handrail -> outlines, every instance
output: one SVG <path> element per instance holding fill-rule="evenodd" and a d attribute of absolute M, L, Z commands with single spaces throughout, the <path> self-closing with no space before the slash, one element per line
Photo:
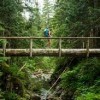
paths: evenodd
<path fill-rule="evenodd" d="M 35 37 L 31 36 L 33 37 L 0 37 L 0 39 L 49 39 L 47 38 L 52 39 L 100 39 L 100 37 Z"/>

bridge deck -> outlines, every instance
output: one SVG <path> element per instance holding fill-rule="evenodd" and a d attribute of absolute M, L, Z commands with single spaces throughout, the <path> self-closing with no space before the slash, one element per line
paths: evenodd
<path fill-rule="evenodd" d="M 35 56 L 59 56 L 59 49 L 32 49 L 32 54 L 33 58 Z M 87 56 L 87 49 L 61 49 L 61 56 Z M 5 54 L 7 56 L 30 56 L 30 49 L 6 49 Z M 96 56 L 100 57 L 100 49 L 89 49 L 89 56 Z M 3 49 L 0 49 L 0 51 L 1 55 L 0 56 L 4 56 L 3 55 Z"/>

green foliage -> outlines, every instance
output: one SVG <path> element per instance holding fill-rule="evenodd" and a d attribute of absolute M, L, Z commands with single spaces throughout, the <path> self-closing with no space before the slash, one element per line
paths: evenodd
<path fill-rule="evenodd" d="M 19 100 L 20 98 L 21 97 L 16 94 L 17 93 L 6 92 L 4 96 L 6 100 Z"/>
<path fill-rule="evenodd" d="M 7 41 L 2 39 L 0 39 L 0 46 L 3 46 L 3 44 L 7 44 Z"/>
<path fill-rule="evenodd" d="M 97 0 L 96 2 L 85 0 L 72 0 L 68 1 L 70 0 L 66 0 L 60 1 L 62 0 L 57 0 L 55 8 L 55 15 L 53 19 L 53 27 L 55 31 L 54 31 L 56 36 L 83 36 L 81 35 L 89 36 L 89 32 L 91 32 L 91 29 L 95 28 L 96 25 L 98 27 L 100 23 L 99 20 L 100 19 L 98 14 L 100 13 L 99 3 L 98 3 L 99 1 Z M 94 6 L 95 4 L 95 8 Z"/>
<path fill-rule="evenodd" d="M 0 88 L 0 99 L 5 100 L 3 96 L 4 94 L 4 93 Z"/>
<path fill-rule="evenodd" d="M 70 88 L 70 87 L 74 89 L 75 87 L 76 89 L 77 83 L 76 85 L 78 78 L 77 80 L 76 74 L 78 73 L 74 70 L 72 71 L 68 71 L 66 75 L 66 73 L 63 74 L 62 78 L 64 78 L 63 82 L 62 80 L 64 88 Z"/>
<path fill-rule="evenodd" d="M 22 20 L 21 14 L 19 13 L 21 13 L 23 9 L 22 8 L 20 0 L 18 3 L 17 0 L 8 0 L 10 1 L 6 0 L 2 0 L 4 1 L 1 1 L 0 6 L 0 16 L 1 14 L 0 18 L 3 24 L 3 26 L 6 30 L 10 32 L 15 32 L 11 35 L 14 35 L 17 31 L 18 33 L 19 29 L 22 29 L 18 27 L 22 25 L 21 21 L 22 23 L 21 19 Z"/>
<path fill-rule="evenodd" d="M 41 90 L 43 86 L 43 82 L 41 81 L 37 81 L 35 78 L 33 81 L 33 84 L 31 84 L 30 89 L 32 89 L 33 93 L 34 92 L 40 93 L 40 88 Z"/>
<path fill-rule="evenodd" d="M 44 70 L 48 69 L 46 70 L 50 69 L 54 69 L 55 67 L 55 59 L 54 58 L 44 57 L 42 60 L 43 65 L 42 66 L 42 67 Z"/>
<path fill-rule="evenodd" d="M 96 0 L 98 2 L 97 3 L 92 0 L 56 0 L 55 9 L 55 14 L 53 18 L 52 10 L 52 6 L 48 0 L 44 0 L 44 3 L 43 14 L 40 14 L 39 10 L 39 6 L 38 3 L 33 4 L 36 6 L 32 7 L 26 5 L 23 5 L 21 0 L 1 0 L 0 5 L 0 36 L 37 36 L 35 37 L 43 36 L 43 28 L 47 26 L 54 29 L 53 30 L 54 36 L 89 36 L 92 31 L 94 36 L 99 36 L 100 13 L 99 2 L 100 1 Z M 51 58 L 45 57 L 42 58 L 38 57 L 29 59 L 28 57 L 26 58 L 21 57 L 19 58 L 12 58 L 0 57 L 0 82 L 1 80 L 0 87 L 1 89 L 0 94 L 1 98 L 3 95 L 5 99 L 10 100 L 21 100 L 21 97 L 25 97 L 26 94 L 27 96 L 27 91 L 33 92 L 34 90 L 39 91 L 43 84 L 42 84 L 37 81 L 33 80 L 31 75 L 35 71 L 39 69 L 44 69 L 42 70 L 47 71 L 53 69 L 54 69 L 56 63 L 58 67 L 54 70 L 57 75 L 63 70 L 63 68 L 67 65 L 65 64 L 68 59 L 64 58 L 58 60 L 58 59 Z M 70 68 L 62 75 L 61 80 L 61 87 L 66 90 L 70 95 L 70 92 L 74 99 L 79 100 L 99 100 L 100 96 L 99 94 L 100 89 L 98 88 L 100 84 L 99 74 L 100 66 L 100 60 L 96 58 L 90 58 L 92 59 L 87 59 L 83 60 L 77 65 L 74 66 L 74 68 Z M 8 48 L 29 48 L 29 41 L 27 40 L 16 40 L 12 42 L 12 40 L 0 40 L 0 47 L 2 47 L 4 42 L 6 42 Z M 62 47 L 79 47 L 80 45 L 80 41 L 72 40 L 74 41 L 64 40 L 66 41 L 62 41 Z M 36 39 L 38 40 L 33 40 L 34 42 L 33 48 L 40 48 L 44 47 L 44 41 L 40 40 Z M 25 19 L 22 14 L 24 10 L 25 10 L 30 13 L 30 17 L 28 21 Z M 52 43 L 55 45 L 52 47 L 57 47 L 58 43 Z M 13 87 L 8 84 L 12 83 Z M 0 54 L 2 54 L 1 51 Z M 97 30 L 98 32 L 95 31 Z"/>
<path fill-rule="evenodd" d="M 0 24 L 0 32 L 4 31 L 5 30 Z"/>
<path fill-rule="evenodd" d="M 85 60 L 85 62 L 83 62 L 77 67 L 81 68 L 81 73 L 78 74 L 80 81 L 87 84 L 88 83 L 90 85 L 93 83 L 96 78 L 98 78 L 99 73 L 100 69 L 99 65 L 100 67 L 100 63 L 99 59 L 94 58 L 92 59 Z"/>
<path fill-rule="evenodd" d="M 98 89 L 98 87 L 100 84 L 99 76 L 100 70 L 100 60 L 96 58 L 90 58 L 92 59 L 87 59 L 83 60 L 77 65 L 74 68 L 69 70 L 65 72 L 62 76 L 61 87 L 62 85 L 63 89 L 67 89 L 68 92 L 68 90 L 73 91 L 74 95 L 72 96 L 77 99 L 74 100 L 98 100 L 100 95 L 97 93 L 100 93 L 100 89 Z"/>
<path fill-rule="evenodd" d="M 98 0 L 96 0 L 96 2 L 89 0 L 90 1 L 84 0 L 57 0 L 55 10 L 55 15 L 53 19 L 51 20 L 52 22 L 52 27 L 54 28 L 53 32 L 55 33 L 54 36 L 90 36 L 92 32 L 93 32 L 93 36 L 99 36 L 99 33 L 100 31 L 96 32 L 95 30 L 97 29 L 96 26 L 99 30 L 99 25 L 100 23 L 98 13 L 99 15 L 100 10 L 99 6 L 100 4 Z M 67 70 L 62 76 L 62 83 L 61 88 L 62 86 L 65 91 L 69 91 L 68 92 L 66 95 L 71 93 L 69 92 L 73 92 L 72 94 L 73 98 L 77 97 L 79 96 L 80 98 L 82 94 L 88 95 L 85 99 L 86 100 L 88 100 L 88 97 L 91 99 L 93 99 L 93 95 L 98 95 L 99 90 L 98 87 L 100 86 L 95 84 L 99 84 L 99 75 L 100 67 L 99 69 L 100 64 L 100 60 L 96 58 L 92 58 L 94 59 L 88 59 L 84 60 L 77 65 L 74 69 L 70 69 L 67 73 Z M 64 43 L 62 43 L 64 48 L 67 44 L 68 47 L 78 47 L 80 46 L 80 41 L 75 41 L 75 40 L 70 43 L 70 41 L 67 41 Z M 61 61 L 58 60 L 57 65 L 58 65 L 55 71 L 55 77 L 57 77 L 57 73 L 59 73 L 60 67 L 63 67 L 64 64 L 62 63 L 65 63 L 65 57 L 64 59 L 60 59 Z M 62 66 L 58 66 L 61 65 L 63 65 Z M 82 99 L 83 98 L 79 99 L 82 100 Z M 91 31 L 92 29 L 93 31 Z M 69 44 L 67 43 L 69 42 Z M 98 41 L 97 43 L 99 43 Z M 77 46 L 76 45 L 77 43 Z M 67 63 L 67 60 L 66 61 Z M 89 92 L 89 95 L 88 94 Z"/>
<path fill-rule="evenodd" d="M 50 27 L 50 21 L 52 14 L 53 9 L 51 8 L 53 8 L 52 5 L 49 0 L 44 0 L 43 13 L 42 17 L 43 16 L 42 22 L 43 20 L 43 26 L 46 27 Z"/>
<path fill-rule="evenodd" d="M 81 36 L 97 36 L 98 38 L 100 31 L 100 22 L 100 18 L 98 14 L 100 13 L 100 5 L 99 0 L 94 1 L 92 0 L 56 0 L 55 9 L 55 14 L 52 20 L 52 24 L 54 35 L 55 36 L 63 36 L 61 37 L 70 36 L 76 37 Z M 60 70 L 61 71 L 64 71 L 60 68 L 62 67 L 66 68 L 64 67 L 68 67 L 67 71 L 62 74 L 61 79 L 61 87 L 65 90 L 66 94 L 66 100 L 67 100 L 69 96 L 70 98 L 69 100 L 73 99 L 73 98 L 77 100 L 95 100 L 99 98 L 98 93 L 100 93 L 98 88 L 100 83 L 99 82 L 100 64 L 100 60 L 96 58 L 83 59 L 82 61 L 77 61 L 78 65 L 69 66 L 65 65 L 67 66 L 64 66 L 66 61 L 66 64 L 70 58 L 64 58 L 59 60 L 61 61 L 57 60 L 57 66 L 54 72 L 54 74 L 53 76 L 57 77 L 57 73 L 61 74 Z M 79 41 L 81 40 L 64 40 L 66 41 L 62 41 L 62 47 L 65 48 L 65 47 L 70 48 L 70 47 L 77 48 L 78 46 L 78 48 L 83 44 Z M 93 43 L 91 41 L 90 46 L 91 47 L 92 47 L 91 45 L 93 44 L 93 47 L 99 47 L 99 45 L 100 41 L 98 40 L 97 39 L 96 44 L 94 40 L 93 39 Z M 56 46 L 59 44 L 54 43 L 55 47 Z M 94 99 L 93 97 L 94 95 Z"/>
<path fill-rule="evenodd" d="M 100 98 L 100 94 L 97 94 L 89 92 L 87 94 L 83 94 L 75 99 L 76 100 L 99 100 Z"/>
<path fill-rule="evenodd" d="M 0 94 L 7 100 L 21 100 L 24 96 L 26 98 L 24 100 L 27 98 L 26 95 L 29 95 L 28 100 L 29 100 L 31 94 L 28 94 L 27 91 L 30 91 L 30 93 L 33 93 L 33 89 L 34 90 L 40 91 L 40 87 L 41 89 L 42 87 L 41 81 L 39 84 L 38 80 L 36 83 L 32 78 L 32 74 L 33 74 L 35 70 L 41 69 L 39 68 L 46 70 L 46 71 L 49 70 L 54 67 L 54 60 L 49 58 L 40 58 L 38 57 L 29 59 L 28 57 L 24 58 L 25 57 L 16 58 L 18 57 L 12 57 L 8 58 L 4 57 L 0 57 L 0 82 L 1 80 L 0 86 L 1 90 Z M 39 8 L 38 4 L 34 3 L 34 8 L 33 6 L 31 7 L 23 4 L 22 1 L 23 0 L 4 0 L 0 2 L 0 36 L 34 36 L 38 37 L 39 36 L 43 36 L 43 34 L 41 28 L 42 27 L 41 22 L 42 24 L 42 19 L 40 15 Z M 17 39 L 12 42 L 12 40 L 0 40 L 0 47 L 3 47 L 3 43 L 6 42 L 7 46 L 7 48 L 29 48 L 29 41 L 27 40 L 17 40 Z M 44 41 L 40 40 L 33 40 L 34 44 L 33 47 L 36 48 L 38 47 L 39 48 L 43 47 L 44 43 Z M 30 15 L 29 20 L 25 20 L 27 19 L 23 17 L 23 11 L 26 11 L 30 13 Z M 1 51 L 0 53 L 2 54 Z M 52 65 L 51 63 L 52 61 Z M 24 0 L 23 1 L 24 3 Z"/>
<path fill-rule="evenodd" d="M 5 62 L 10 59 L 8 58 L 10 57 L 0 57 L 0 63 Z"/>

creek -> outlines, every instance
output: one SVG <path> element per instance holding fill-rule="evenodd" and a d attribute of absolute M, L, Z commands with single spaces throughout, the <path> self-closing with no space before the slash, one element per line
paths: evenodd
<path fill-rule="evenodd" d="M 35 91 L 35 93 L 38 99 L 37 100 L 47 100 L 48 92 L 48 91 L 50 87 L 48 81 L 49 81 L 52 74 L 52 71 L 43 72 L 42 70 L 37 70 L 39 71 L 35 72 L 34 73 L 32 76 L 33 80 L 34 78 L 36 82 L 37 80 L 37 84 L 38 83 L 42 85 L 39 90 L 40 92 L 41 93 L 36 93 Z M 41 99 L 39 99 L 39 98 L 40 98 Z"/>

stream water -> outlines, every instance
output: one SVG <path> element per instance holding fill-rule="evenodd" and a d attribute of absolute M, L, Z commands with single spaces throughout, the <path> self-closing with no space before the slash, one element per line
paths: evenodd
<path fill-rule="evenodd" d="M 42 83 L 43 87 L 40 89 L 41 93 L 39 95 L 41 99 L 39 100 L 47 100 L 48 92 L 49 86 L 48 82 L 50 79 L 52 72 L 47 72 L 49 73 L 45 72 L 47 73 L 43 72 L 38 72 L 34 74 L 33 73 L 32 78 L 33 78 L 37 81 Z"/>
<path fill-rule="evenodd" d="M 47 90 L 43 88 L 41 90 L 41 100 L 46 100 L 48 95 L 48 90 Z"/>

